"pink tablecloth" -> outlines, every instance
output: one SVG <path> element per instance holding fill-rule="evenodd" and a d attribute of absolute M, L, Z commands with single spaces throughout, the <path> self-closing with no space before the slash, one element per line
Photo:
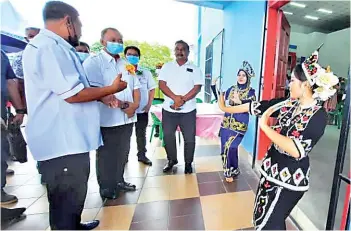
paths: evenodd
<path fill-rule="evenodd" d="M 197 106 L 196 129 L 196 136 L 202 137 L 203 138 L 214 139 L 218 138 L 218 134 L 223 118 L 223 111 L 222 113 L 216 104 L 199 103 Z M 152 106 L 150 112 L 153 112 L 162 122 L 162 105 L 154 105 L 156 106 Z"/>

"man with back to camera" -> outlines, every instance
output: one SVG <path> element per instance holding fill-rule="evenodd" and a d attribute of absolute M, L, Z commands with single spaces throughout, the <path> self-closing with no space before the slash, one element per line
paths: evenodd
<path fill-rule="evenodd" d="M 176 142 L 175 133 L 178 126 L 180 127 L 184 138 L 185 174 L 189 174 L 193 173 L 192 164 L 194 156 L 195 146 L 196 120 L 196 95 L 200 92 L 201 88 L 204 83 L 204 79 L 200 68 L 190 63 L 188 59 L 189 53 L 189 45 L 185 42 L 181 40 L 175 43 L 175 51 L 176 61 L 170 62 L 163 65 L 159 75 L 159 87 L 165 96 L 165 100 L 163 104 L 162 117 L 162 124 L 164 132 L 165 150 L 166 148 L 168 162 L 162 171 L 167 172 L 172 170 L 173 166 L 178 163 L 177 156 Z"/>
<path fill-rule="evenodd" d="M 49 204 L 50 225 L 52 230 L 91 230 L 98 226 L 98 220 L 81 224 L 81 217 L 87 192 L 87 186 L 90 170 L 89 152 L 98 148 L 102 143 L 99 122 L 100 118 L 98 105 L 96 101 L 127 88 L 127 84 L 121 80 L 121 75 L 118 75 L 110 85 L 105 87 L 90 87 L 83 68 L 74 48 L 78 45 L 82 27 L 77 10 L 68 4 L 58 1 L 48 1 L 43 10 L 43 16 L 45 27 L 27 46 L 23 54 L 23 63 L 28 111 L 28 119 L 26 130 L 28 146 L 35 160 L 40 161 L 39 169 L 46 184 Z"/>
<path fill-rule="evenodd" d="M 130 142 L 133 129 L 133 125 L 137 120 L 136 111 L 139 106 L 140 98 L 140 84 L 137 77 L 127 71 L 127 62 L 119 56 L 123 51 L 123 36 L 116 28 L 107 28 L 101 31 L 101 44 L 105 47 L 102 51 L 87 58 L 83 64 L 89 82 L 94 86 L 100 87 L 107 86 L 112 82 L 115 75 L 122 73 L 122 79 L 128 83 L 128 87 L 124 90 L 114 95 L 106 103 L 105 98 L 100 105 L 100 122 L 102 137 L 105 144 L 97 150 L 96 163 L 96 172 L 98 183 L 100 187 L 100 194 L 102 198 L 113 199 L 118 197 L 120 191 L 136 191 L 136 186 L 125 181 L 123 176 L 125 167 L 130 149 Z M 117 101 L 115 107 L 109 104 L 110 100 Z"/>

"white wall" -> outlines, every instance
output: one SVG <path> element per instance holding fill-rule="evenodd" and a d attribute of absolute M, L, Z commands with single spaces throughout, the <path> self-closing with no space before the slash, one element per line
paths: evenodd
<path fill-rule="evenodd" d="M 348 70 L 350 63 L 350 28 L 346 29 L 327 34 L 319 32 L 315 32 L 307 34 L 303 33 L 295 32 L 291 32 L 290 39 L 290 45 L 296 45 L 297 47 L 296 53 L 298 58 L 302 56 L 307 57 L 321 44 L 324 43 L 324 45 L 320 51 L 320 56 L 319 63 L 323 66 L 330 65 L 334 73 L 339 76 L 347 77 Z"/>
<path fill-rule="evenodd" d="M 202 33 L 200 56 L 200 66 L 203 72 L 205 71 L 205 62 L 206 48 L 217 34 L 222 30 L 224 26 L 223 19 L 223 12 L 224 11 L 215 9 L 202 7 L 201 29 Z"/>
<path fill-rule="evenodd" d="M 223 12 L 224 11 L 215 9 L 202 7 L 201 12 L 202 10 L 201 17 L 201 41 L 198 41 L 198 46 L 200 46 L 200 53 L 197 58 L 200 59 L 200 67 L 204 75 L 205 73 L 205 64 L 206 52 L 206 48 L 211 42 L 218 33 L 222 30 L 224 26 L 223 19 Z M 205 89 L 203 86 L 202 89 L 200 93 L 199 93 L 197 97 L 203 99 L 204 97 L 204 93 Z"/>
<path fill-rule="evenodd" d="M 326 36 L 325 42 L 323 47 L 320 52 L 320 65 L 325 66 L 330 65 L 333 72 L 337 75 L 343 77 L 348 77 L 348 71 L 350 64 L 350 28 L 345 29 L 331 33 Z"/>

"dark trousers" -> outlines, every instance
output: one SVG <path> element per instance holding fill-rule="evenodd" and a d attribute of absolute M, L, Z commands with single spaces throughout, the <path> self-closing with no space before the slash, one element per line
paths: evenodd
<path fill-rule="evenodd" d="M 7 138 L 7 132 L 5 129 L 1 129 L 1 189 L 3 189 L 5 187 L 6 183 L 6 171 L 8 167 L 7 161 L 9 157 L 9 144 Z"/>
<path fill-rule="evenodd" d="M 78 154 L 69 155 L 40 162 L 39 168 L 43 178 L 46 183 L 49 206 L 49 213 L 50 225 L 52 230 L 77 230 L 81 221 L 81 214 L 83 210 L 87 192 L 87 188 L 90 170 L 90 162 L 89 153 L 84 153 Z"/>
<path fill-rule="evenodd" d="M 100 147 L 97 151 L 96 164 L 96 173 L 98 182 L 101 189 L 106 189 L 113 190 L 117 187 L 117 183 L 123 182 L 124 180 L 123 175 L 125 166 L 130 148 L 130 141 L 133 129 L 133 124 L 127 124 L 123 125 L 114 127 L 102 127 L 101 130 L 104 145 Z"/>
<path fill-rule="evenodd" d="M 188 113 L 173 113 L 163 110 L 162 113 L 162 124 L 164 132 L 164 136 L 165 148 L 167 155 L 168 161 L 173 161 L 177 160 L 176 136 L 175 135 L 178 126 L 179 126 L 183 135 L 184 139 L 184 157 L 186 163 L 192 163 L 194 158 L 195 144 L 196 122 L 196 109 Z"/>
<path fill-rule="evenodd" d="M 218 97 L 216 87 L 216 85 L 211 85 L 211 88 L 216 101 L 218 101 Z"/>
<path fill-rule="evenodd" d="M 147 152 L 146 145 L 146 131 L 148 123 L 148 119 L 149 117 L 148 113 L 140 113 L 142 114 L 137 114 L 137 121 L 135 124 L 136 141 L 137 141 L 138 156 L 145 156 L 146 152 Z"/>
<path fill-rule="evenodd" d="M 292 191 L 287 189 L 268 181 L 263 177 L 261 177 L 260 184 L 257 191 L 255 201 L 253 218 L 255 227 L 256 229 L 265 230 L 286 230 L 286 225 L 285 221 L 290 214 L 293 209 L 302 197 L 305 192 L 296 191 Z"/>

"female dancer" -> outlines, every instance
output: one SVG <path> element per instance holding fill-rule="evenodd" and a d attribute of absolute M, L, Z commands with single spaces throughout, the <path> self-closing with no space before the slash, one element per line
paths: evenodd
<path fill-rule="evenodd" d="M 238 165 L 238 147 L 242 140 L 246 131 L 249 120 L 249 116 L 248 112 L 240 113 L 239 114 L 225 113 L 220 131 L 221 143 L 221 152 L 223 164 L 224 174 L 225 178 L 227 182 L 233 182 L 233 177 L 239 176 L 240 172 Z M 243 104 L 250 102 L 255 99 L 255 91 L 250 86 L 250 78 L 254 77 L 254 72 L 250 64 L 246 61 L 244 61 L 242 66 L 239 70 L 237 76 L 237 84 L 231 87 L 226 91 L 225 96 L 225 100 L 227 105 L 233 106 Z"/>
<path fill-rule="evenodd" d="M 254 210 L 254 225 L 257 230 L 281 230 L 286 229 L 285 222 L 287 217 L 309 187 L 310 166 L 308 155 L 324 133 L 325 128 L 327 124 L 327 114 L 322 106 L 322 101 L 326 100 L 335 93 L 334 87 L 338 82 L 338 78 L 329 70 L 325 70 L 317 64 L 318 56 L 318 51 L 316 51 L 302 64 L 297 65 L 292 74 L 290 89 L 290 99 L 280 102 L 276 100 L 257 102 L 241 105 L 234 107 L 226 107 L 221 96 L 219 105 L 222 110 L 229 113 L 240 113 L 249 111 L 253 115 L 262 115 L 259 125 L 262 130 L 271 140 L 272 144 L 267 153 L 260 170 L 261 176 L 256 196 Z M 277 117 L 278 123 L 271 128 L 268 124 L 269 117 Z"/>

